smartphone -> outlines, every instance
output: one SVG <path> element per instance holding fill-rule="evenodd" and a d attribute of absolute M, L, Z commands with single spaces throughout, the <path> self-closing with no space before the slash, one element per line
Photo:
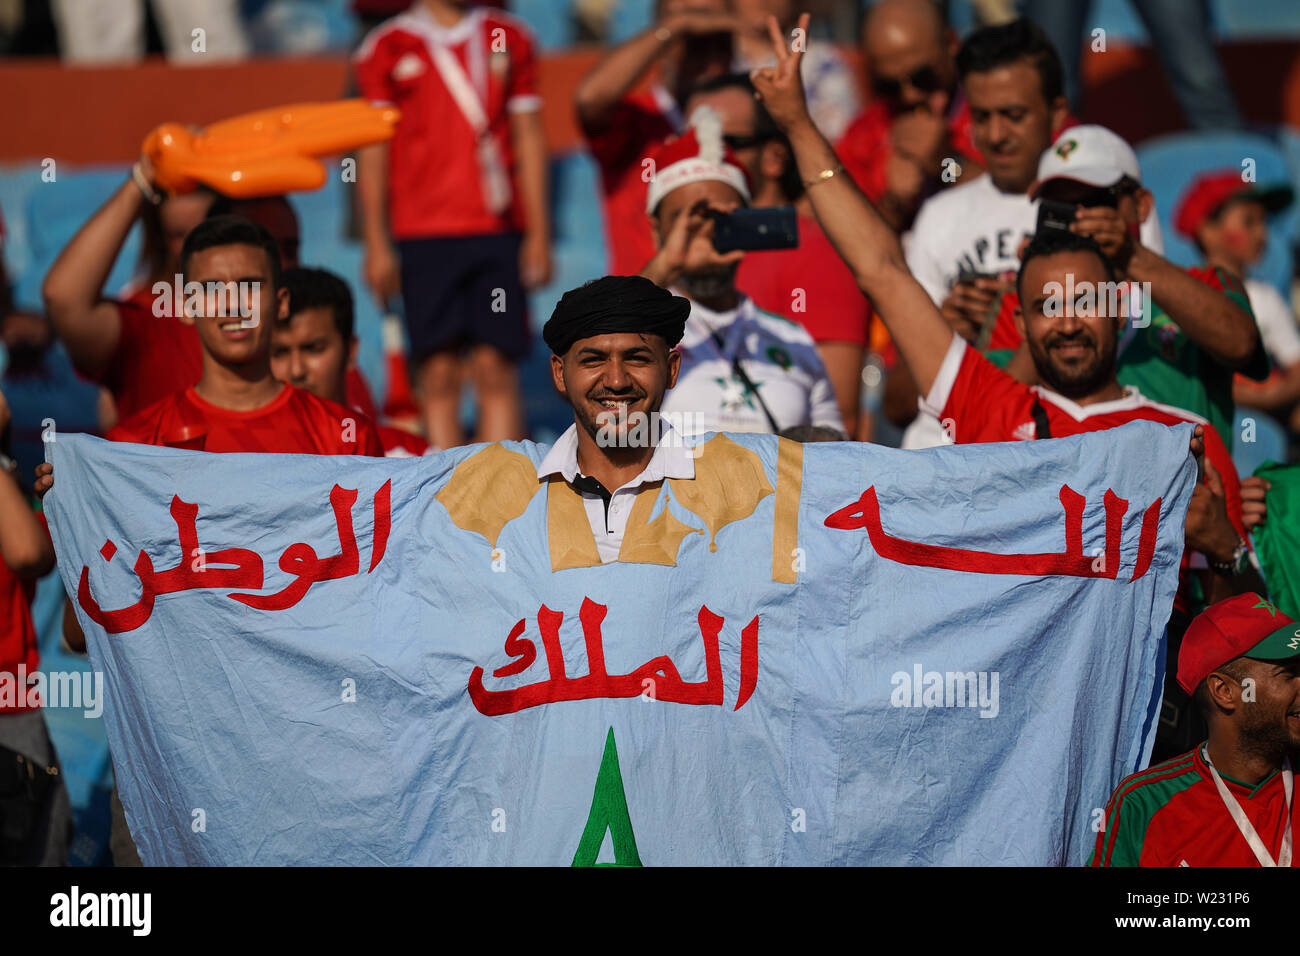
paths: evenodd
<path fill-rule="evenodd" d="M 1068 203 L 1051 200 L 1041 199 L 1039 203 L 1035 233 L 1040 234 L 1051 231 L 1069 231 L 1070 225 L 1074 222 L 1076 212 L 1079 206 L 1073 203 Z"/>
<path fill-rule="evenodd" d="M 974 284 L 976 280 L 981 278 L 997 280 L 1001 278 L 1000 273 L 974 271 L 962 265 L 959 270 L 955 283 L 966 284 Z"/>
<path fill-rule="evenodd" d="M 981 352 L 987 349 L 996 325 L 997 319 L 1001 311 L 1003 296 L 997 296 L 993 300 L 981 318 L 979 329 L 972 344 Z M 999 273 L 974 271 L 963 266 L 959 271 L 956 282 L 962 284 L 974 285 L 977 279 L 990 279 L 1002 282 L 1008 281 Z"/>
<path fill-rule="evenodd" d="M 780 206 L 759 208 L 740 208 L 728 214 L 711 211 L 714 222 L 713 244 L 716 250 L 721 253 L 737 250 L 753 251 L 797 248 L 798 244 L 797 217 L 793 206 Z"/>

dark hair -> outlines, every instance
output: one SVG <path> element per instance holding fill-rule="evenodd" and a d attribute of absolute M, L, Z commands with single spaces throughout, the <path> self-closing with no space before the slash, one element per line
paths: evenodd
<path fill-rule="evenodd" d="M 803 425 L 789 426 L 779 432 L 779 437 L 802 443 L 828 442 L 837 441 L 848 441 L 848 436 L 838 429 L 827 426 Z"/>
<path fill-rule="evenodd" d="M 245 207 L 266 204 L 286 207 L 297 221 L 297 215 L 288 199 L 282 194 L 244 198 L 237 198 L 218 193 L 207 214 L 207 218 L 214 218 L 218 216 L 233 215 L 248 217 L 245 211 Z"/>
<path fill-rule="evenodd" d="M 163 274 L 166 263 L 166 243 L 161 214 L 162 204 L 143 203 L 141 209 L 140 221 L 142 229 L 139 262 L 148 280 L 163 279 L 170 281 L 172 277 Z M 217 194 L 210 188 L 200 183 L 194 192 L 186 195 L 207 196 L 215 201 Z"/>
<path fill-rule="evenodd" d="M 1021 292 L 1023 276 L 1029 263 L 1035 258 L 1068 252 L 1086 252 L 1095 255 L 1103 264 L 1109 281 L 1115 282 L 1117 277 L 1113 266 L 1093 239 L 1070 231 L 1053 229 L 1035 234 L 1026 248 L 1020 266 L 1016 281 L 1017 292 L 1024 304 L 1024 297 Z"/>
<path fill-rule="evenodd" d="M 353 298 L 347 283 L 336 274 L 323 269 L 297 267 L 284 270 L 282 284 L 289 294 L 289 316 L 284 322 L 288 324 L 297 313 L 310 308 L 330 308 L 334 324 L 346 345 L 354 336 L 354 311 Z"/>
<path fill-rule="evenodd" d="M 278 289 L 281 281 L 281 263 L 278 247 L 269 232 L 259 224 L 237 216 L 225 215 L 206 219 L 195 227 L 185 238 L 180 255 L 179 266 L 183 274 L 187 272 L 190 259 L 198 252 L 221 246 L 234 245 L 248 245 L 262 250 L 268 258 L 273 289 Z"/>
<path fill-rule="evenodd" d="M 778 180 L 778 186 L 787 200 L 793 202 L 803 194 L 804 188 L 794 158 L 794 151 L 787 138 L 776 125 L 763 103 L 753 98 L 756 91 L 749 74 L 743 73 L 729 73 L 703 79 L 692 87 L 688 98 L 727 89 L 740 89 L 748 94 L 754 106 L 754 142 L 758 145 L 774 142 L 781 144 L 786 150 L 788 158 L 786 166 Z"/>
<path fill-rule="evenodd" d="M 1057 52 L 1044 32 L 1030 19 L 1022 17 L 1005 24 L 985 27 L 971 33 L 959 49 L 956 59 L 959 78 L 964 81 L 969 74 L 986 72 L 1024 60 L 1030 60 L 1039 73 L 1041 90 L 1046 103 L 1051 104 L 1063 92 L 1063 69 Z"/>

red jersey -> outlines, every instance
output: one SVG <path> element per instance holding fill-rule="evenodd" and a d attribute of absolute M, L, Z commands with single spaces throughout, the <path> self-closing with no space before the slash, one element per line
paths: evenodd
<path fill-rule="evenodd" d="M 754 300 L 760 309 L 780 315 L 804 327 L 816 342 L 847 342 L 866 347 L 872 311 L 869 302 L 859 289 L 851 271 L 838 256 L 815 218 L 799 217 L 799 245 L 796 249 L 750 252 L 741 260 L 735 285 Z"/>
<path fill-rule="evenodd" d="M 223 453 L 237 452 L 383 456 L 384 451 L 376 427 L 365 415 L 286 384 L 271 402 L 251 411 L 233 411 L 210 404 L 189 387 L 162 400 L 112 429 L 106 437 L 111 440 Z"/>
<path fill-rule="evenodd" d="M 873 203 L 878 203 L 886 192 L 886 172 L 888 161 L 892 154 L 892 128 L 895 118 L 883 100 L 875 100 L 850 125 L 836 145 L 836 153 L 855 182 Z M 982 157 L 974 143 L 969 105 L 958 92 L 948 112 L 947 127 L 949 142 L 958 154 L 983 166 Z"/>
<path fill-rule="evenodd" d="M 7 686 L 0 690 L 0 715 L 24 712 L 31 709 L 26 706 L 27 689 L 17 685 L 19 666 L 30 676 L 39 669 L 39 659 L 37 635 L 30 611 L 37 581 L 21 579 L 0 559 L 0 676 L 0 682 Z M 48 528 L 43 514 L 37 514 L 38 518 L 47 536 Z M 13 692 L 12 704 L 7 698 Z"/>
<path fill-rule="evenodd" d="M 1112 428 L 1138 419 L 1170 425 L 1189 423 L 1203 425 L 1205 456 L 1218 472 L 1224 488 L 1226 512 L 1234 528 L 1243 540 L 1248 540 L 1242 520 L 1241 484 L 1232 459 L 1218 432 L 1204 419 L 1187 411 L 1147 400 L 1135 387 L 1128 386 L 1122 399 L 1082 406 L 1059 394 L 1039 386 L 1027 386 L 996 367 L 956 334 L 930 392 L 922 402 L 923 409 L 946 423 L 945 428 L 957 444 L 1036 439 L 1035 405 L 1043 412 L 1053 438 Z M 1200 556 L 1192 566 L 1205 567 Z M 1188 555 L 1184 554 L 1184 566 L 1188 566 Z"/>
<path fill-rule="evenodd" d="M 540 110 L 534 39 L 522 21 L 497 10 L 472 9 L 453 27 L 442 27 L 421 3 L 385 22 L 370 32 L 354 54 L 354 69 L 361 94 L 371 102 L 395 104 L 403 113 L 389 144 L 388 201 L 391 235 L 397 239 L 487 234 L 522 230 L 523 217 L 513 180 L 514 162 L 510 137 L 510 114 Z M 435 63 L 434 47 L 446 48 L 458 65 L 483 115 L 510 183 L 511 200 L 507 209 L 494 212 L 485 197 L 478 136 Z"/>
<path fill-rule="evenodd" d="M 613 275 L 636 275 L 653 256 L 655 249 L 646 208 L 649 167 L 645 162 L 666 140 L 680 131 L 684 125 L 679 111 L 671 96 L 663 87 L 656 85 L 649 89 L 628 95 L 615 106 L 602 130 L 594 134 L 584 130 L 588 147 L 600 170 L 603 207 L 609 256 L 609 273 Z"/>
<path fill-rule="evenodd" d="M 1223 801 L 1205 762 L 1202 747 L 1123 779 L 1105 809 L 1104 828 L 1099 834 L 1088 866 L 1256 866 L 1260 864 Z M 1257 785 L 1249 785 L 1219 774 L 1254 828 L 1266 850 L 1277 860 L 1287 821 L 1283 776 L 1277 769 Z M 1292 831 L 1300 830 L 1300 801 L 1292 797 L 1291 818 Z"/>
<path fill-rule="evenodd" d="M 120 338 L 114 354 L 97 380 L 112 393 L 120 419 L 125 419 L 163 398 L 195 384 L 202 375 L 201 348 L 197 330 L 174 317 L 154 315 L 150 303 L 142 303 L 138 294 L 130 300 L 116 302 L 120 318 Z"/>
<path fill-rule="evenodd" d="M 373 421 L 377 422 L 379 417 L 367 381 L 358 367 L 353 366 L 347 369 L 345 376 L 345 383 L 346 401 L 348 405 L 357 409 Z"/>
<path fill-rule="evenodd" d="M 420 457 L 431 452 L 431 447 L 427 441 L 418 435 L 403 429 L 382 425 L 377 426 L 385 457 L 394 458 Z"/>

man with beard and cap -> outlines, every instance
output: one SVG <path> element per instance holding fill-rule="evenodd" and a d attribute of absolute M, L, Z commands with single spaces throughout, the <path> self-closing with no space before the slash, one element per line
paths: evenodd
<path fill-rule="evenodd" d="M 730 213 L 751 200 L 747 173 L 724 143 L 720 117 L 711 107 L 701 106 L 692 114 L 692 129 L 654 154 L 656 174 L 649 186 L 646 204 L 658 250 L 641 274 L 688 297 L 692 306 L 681 346 L 681 381 L 664 402 L 665 412 L 690 414 L 688 431 L 775 432 L 797 425 L 823 426 L 845 431 L 834 391 L 812 336 L 800 325 L 762 310 L 736 286 L 735 276 L 744 252 L 717 253 L 713 243 L 714 215 Z"/>
<path fill-rule="evenodd" d="M 1205 481 L 1195 489 L 1186 517 L 1185 537 L 1189 555 L 1196 552 L 1206 601 L 1215 601 L 1254 588 L 1257 577 L 1249 565 L 1242 518 L 1239 479 L 1225 445 L 1213 427 L 1192 413 L 1150 401 L 1134 387 L 1122 387 L 1116 379 L 1116 344 L 1126 317 L 1084 301 L 1051 305 L 1049 284 L 1115 282 L 1113 268 L 1092 239 L 1064 229 L 1039 236 L 1026 248 L 1016 281 L 1024 311 L 1015 316 L 1020 333 L 1027 341 L 1040 386 L 1027 386 L 994 366 L 952 329 L 928 293 L 909 270 L 897 237 L 847 175 L 829 144 L 808 118 L 798 74 L 798 51 L 791 53 L 775 29 L 772 40 L 781 57 L 778 67 L 754 72 L 754 83 L 773 119 L 787 134 L 814 207 L 823 228 L 877 310 L 924 397 L 923 405 L 940 420 L 955 442 L 967 443 L 1059 437 L 1115 427 L 1133 420 L 1198 424 L 1192 450 L 1205 456 Z"/>
<path fill-rule="evenodd" d="M 691 303 L 640 276 L 607 276 L 565 293 L 541 333 L 552 354 L 551 365 L 554 387 L 573 408 L 574 422 L 557 440 L 536 470 L 540 481 L 558 475 L 581 494 L 600 558 L 607 563 L 617 558 L 635 498 L 644 490 L 654 494 L 664 479 L 694 479 L 694 456 L 659 414 L 666 391 L 676 383 L 682 356 L 673 348 L 681 340 Z"/>
<path fill-rule="evenodd" d="M 1300 625 L 1255 592 L 1216 603 L 1196 618 L 1185 635 L 1178 659 L 1177 682 L 1198 704 L 1208 724 L 1208 739 L 1191 751 L 1123 779 L 1113 793 L 1089 866 L 1292 866 L 1294 824 L 1300 814 L 1293 792 L 1293 759 L 1300 750 Z"/>

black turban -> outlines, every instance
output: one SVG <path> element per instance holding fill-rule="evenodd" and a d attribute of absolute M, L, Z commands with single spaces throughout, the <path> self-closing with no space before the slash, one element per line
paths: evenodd
<path fill-rule="evenodd" d="M 563 356 L 579 339 L 610 333 L 647 333 L 662 336 L 670 348 L 682 340 L 685 324 L 691 308 L 689 300 L 675 295 L 642 276 L 606 276 L 564 293 L 542 331 L 543 339 L 555 354 Z"/>

